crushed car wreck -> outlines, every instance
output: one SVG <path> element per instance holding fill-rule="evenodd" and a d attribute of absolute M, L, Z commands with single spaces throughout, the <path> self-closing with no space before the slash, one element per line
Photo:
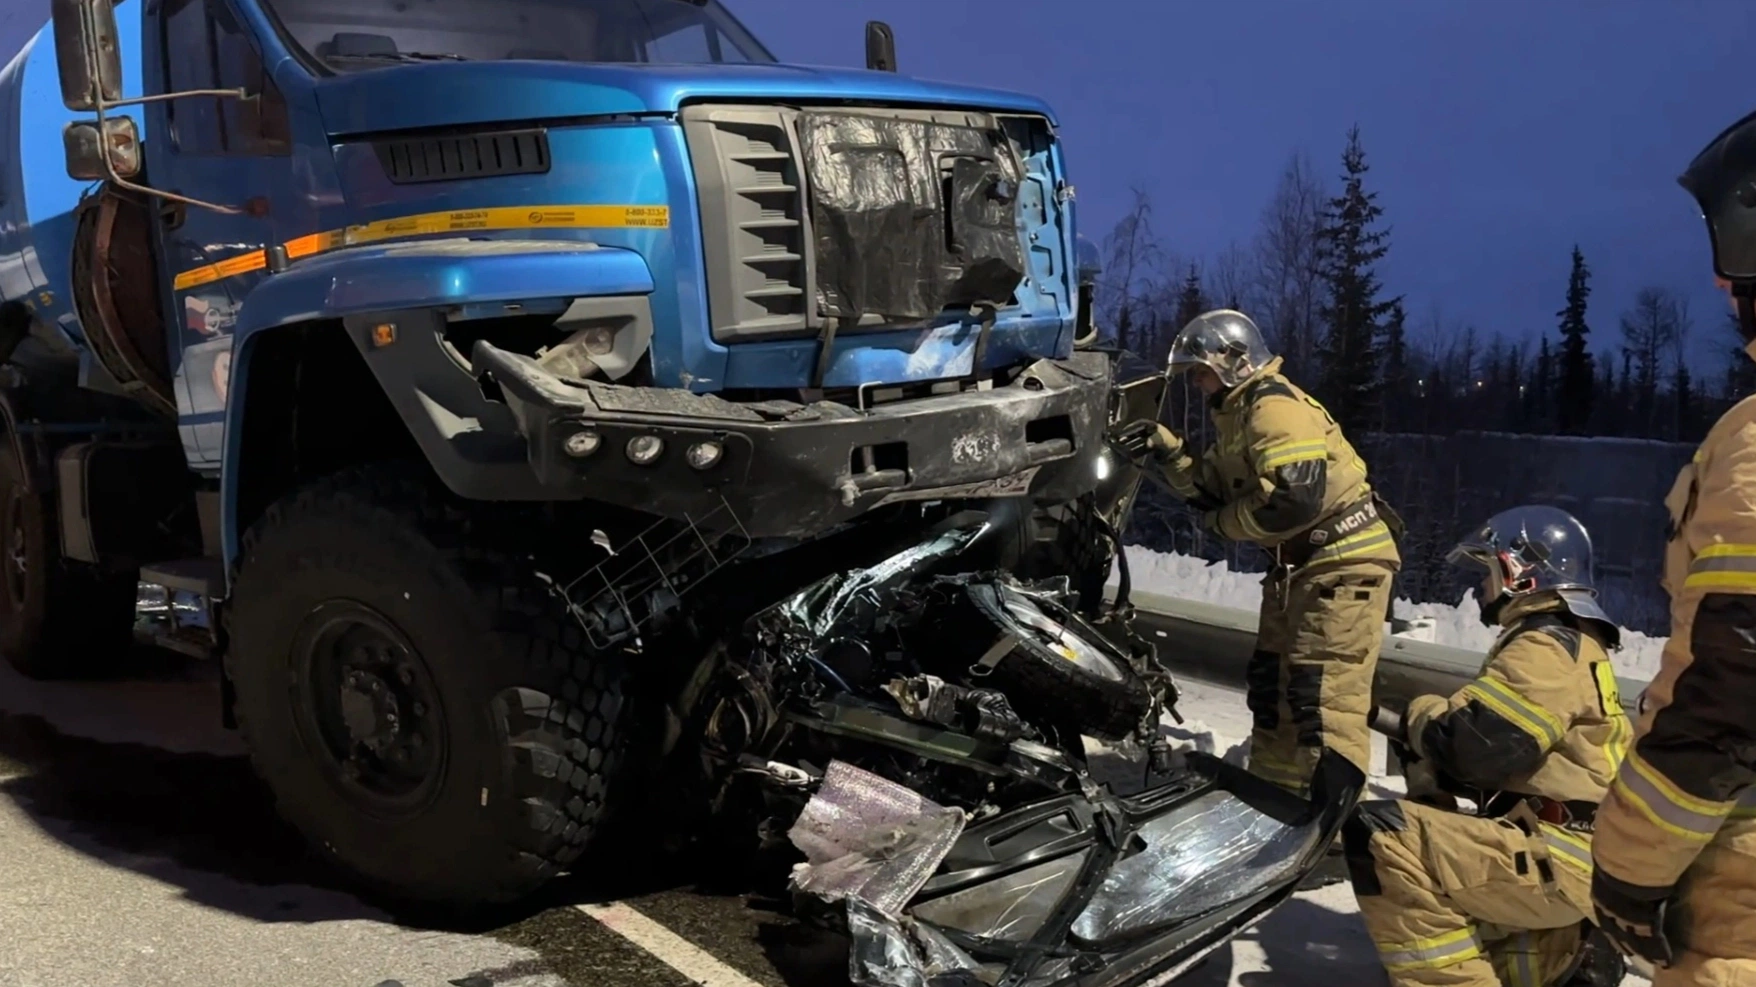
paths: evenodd
<path fill-rule="evenodd" d="M 826 576 L 750 618 L 738 643 L 724 652 L 704 718 L 700 755 L 717 827 L 751 824 L 770 846 L 790 844 L 803 856 L 790 880 L 801 914 L 822 919 L 851 937 L 850 978 L 863 987 L 948 987 L 955 984 L 1110 987 L 1182 971 L 1291 895 L 1334 839 L 1366 779 L 1342 758 L 1323 762 L 1310 801 L 1294 797 L 1206 753 L 1169 748 L 1159 726 L 1178 698 L 1172 675 L 1129 629 L 1126 598 L 1089 620 L 1076 612 L 1066 578 L 1032 582 L 968 564 L 996 524 L 978 511 L 945 520 L 926 540 L 871 566 Z M 1093 780 L 1083 737 L 1119 744 L 1139 755 L 1139 783 L 1118 791 Z"/>

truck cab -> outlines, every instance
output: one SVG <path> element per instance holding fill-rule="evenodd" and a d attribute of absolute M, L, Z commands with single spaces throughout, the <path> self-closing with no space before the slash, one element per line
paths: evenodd
<path fill-rule="evenodd" d="M 1089 350 L 1091 269 L 1074 228 L 1074 198 L 1049 107 L 1026 95 L 920 81 L 896 73 L 887 27 L 870 27 L 866 71 L 782 64 L 716 0 L 53 0 L 54 19 L 0 74 L 0 350 L 8 357 L 0 469 L 0 536 L 7 540 L 0 651 L 31 674 L 54 675 L 134 631 L 136 586 L 162 586 L 172 604 L 154 632 L 162 643 L 224 662 L 228 707 L 288 817 L 355 872 L 413 897 L 449 901 L 516 896 L 568 864 L 587 843 L 617 781 L 633 658 L 689 591 L 729 565 L 874 523 L 916 523 L 946 505 L 1003 498 L 1028 514 L 1076 503 L 1098 485 L 1112 372 L 1107 355 Z"/>

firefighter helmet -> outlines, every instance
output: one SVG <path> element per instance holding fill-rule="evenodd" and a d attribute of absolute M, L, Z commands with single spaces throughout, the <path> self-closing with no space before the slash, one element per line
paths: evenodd
<path fill-rule="evenodd" d="M 1256 324 L 1244 313 L 1230 309 L 1220 309 L 1207 312 L 1190 321 L 1171 343 L 1169 359 L 1169 372 L 1179 373 L 1200 365 L 1211 369 L 1225 388 L 1235 387 L 1273 359 Z"/>
<path fill-rule="evenodd" d="M 1597 602 L 1597 591 L 1592 579 L 1593 561 L 1591 538 L 1585 527 L 1569 513 L 1555 506 L 1525 505 L 1497 513 L 1458 543 L 1447 556 L 1449 564 L 1485 569 L 1486 577 L 1474 590 L 1486 624 L 1495 624 L 1502 609 L 1511 601 L 1541 593 L 1554 593 L 1575 617 L 1602 623 L 1613 645 L 1619 636 L 1617 627 Z"/>
<path fill-rule="evenodd" d="M 1678 180 L 1696 202 L 1707 225 L 1715 274 L 1729 285 L 1746 344 L 1756 339 L 1756 114 L 1748 115 L 1722 132 L 1698 154 Z"/>

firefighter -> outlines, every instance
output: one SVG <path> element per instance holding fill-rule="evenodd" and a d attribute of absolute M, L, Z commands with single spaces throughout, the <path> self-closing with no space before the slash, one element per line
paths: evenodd
<path fill-rule="evenodd" d="M 1525 506 L 1498 513 L 1452 551 L 1447 561 L 1483 572 L 1475 591 L 1484 623 L 1503 628 L 1477 677 L 1450 696 L 1425 695 L 1408 704 L 1397 749 L 1407 766 L 1410 799 L 1361 802 L 1343 830 L 1344 852 L 1363 920 L 1394 985 L 1539 987 L 1546 984 L 1618 984 L 1626 971 L 1614 948 L 1590 932 L 1591 822 L 1633 734 L 1606 651 L 1619 645 L 1619 630 L 1598 605 L 1591 582 L 1591 546 L 1587 531 L 1569 513 L 1550 506 Z M 1457 812 L 1455 797 L 1462 794 L 1476 802 L 1477 815 Z M 1436 781 L 1436 790 L 1423 790 L 1416 778 Z"/>
<path fill-rule="evenodd" d="M 1756 762 L 1756 398 L 1747 397 L 1723 414 L 1678 476 L 1666 501 L 1670 522 L 1662 582 L 1671 600 L 1671 629 L 1658 674 L 1640 698 L 1634 744 L 1598 816 L 1593 895 L 1601 927 L 1626 951 L 1656 965 L 1655 986 L 1756 984 Z M 1756 114 L 1730 127 L 1699 154 L 1679 181 L 1695 199 L 1706 220 L 1718 280 L 1729 291 L 1747 353 L 1756 359 Z"/>
<path fill-rule="evenodd" d="M 1187 372 L 1209 401 L 1218 441 L 1202 455 L 1193 454 L 1173 431 L 1156 421 L 1134 421 L 1118 432 L 1117 443 L 1135 459 L 1155 461 L 1176 493 L 1203 513 L 1204 526 L 1230 540 L 1255 542 L 1271 552 L 1276 562 L 1265 577 L 1256 648 L 1247 668 L 1247 704 L 1254 718 L 1248 765 L 1252 773 L 1300 795 L 1308 794 L 1309 781 L 1323 749 L 1333 749 L 1369 774 L 1371 691 L 1399 556 L 1391 525 L 1397 521 L 1368 484 L 1367 468 L 1326 410 L 1280 373 L 1281 359 L 1269 352 L 1254 321 L 1237 310 L 1215 310 L 1192 319 L 1171 344 L 1169 372 Z"/>

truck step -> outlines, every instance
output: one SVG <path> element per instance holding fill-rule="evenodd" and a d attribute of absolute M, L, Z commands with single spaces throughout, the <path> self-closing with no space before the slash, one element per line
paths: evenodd
<path fill-rule="evenodd" d="M 211 600 L 223 595 L 225 576 L 222 562 L 216 558 L 198 558 L 171 561 L 142 566 L 139 575 L 139 582 L 162 586 L 170 590 L 198 594 Z"/>
<path fill-rule="evenodd" d="M 169 561 L 140 567 L 138 579 L 144 585 L 163 587 L 167 594 L 162 604 L 153 607 L 144 597 L 137 608 L 136 638 L 142 642 L 203 659 L 210 659 L 218 656 L 217 640 L 213 628 L 213 601 L 224 593 L 224 570 L 219 560 L 213 557 Z M 157 595 L 144 589 L 146 596 Z"/>

